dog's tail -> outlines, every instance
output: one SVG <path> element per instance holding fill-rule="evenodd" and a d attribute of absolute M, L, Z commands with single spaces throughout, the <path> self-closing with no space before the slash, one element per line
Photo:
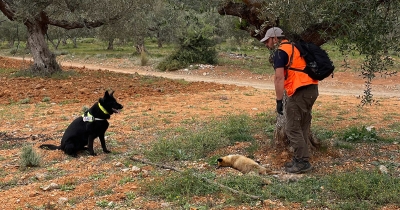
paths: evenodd
<path fill-rule="evenodd" d="M 57 150 L 61 149 L 61 146 L 58 146 L 50 144 L 43 144 L 38 147 L 42 149 L 53 150 Z"/>

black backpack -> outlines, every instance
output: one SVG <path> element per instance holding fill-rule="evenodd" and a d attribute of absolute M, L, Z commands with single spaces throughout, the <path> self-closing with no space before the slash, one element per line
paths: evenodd
<path fill-rule="evenodd" d="M 292 42 L 285 42 L 281 44 L 292 44 L 293 49 L 295 46 L 299 50 L 300 54 L 306 61 L 306 66 L 304 70 L 300 69 L 292 68 L 290 67 L 292 63 L 293 59 L 293 52 L 290 58 L 289 64 L 286 69 L 303 72 L 308 74 L 312 79 L 321 81 L 330 75 L 333 77 L 334 66 L 327 53 L 322 49 L 318 46 L 310 42 L 306 42 L 301 40 L 301 41 L 290 43 Z"/>

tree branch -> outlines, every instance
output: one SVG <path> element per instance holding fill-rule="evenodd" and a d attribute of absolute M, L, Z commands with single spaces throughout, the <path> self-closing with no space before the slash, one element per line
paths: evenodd
<path fill-rule="evenodd" d="M 107 22 L 104 20 L 100 20 L 92 21 L 84 20 L 81 22 L 77 22 L 79 21 L 72 22 L 65 20 L 56 20 L 50 19 L 48 23 L 48 24 L 66 29 L 86 28 L 95 28 L 103 25 Z"/>
<path fill-rule="evenodd" d="M 15 16 L 15 11 L 12 10 L 9 4 L 9 3 L 4 0 L 0 0 L 0 9 L 3 13 L 9 20 L 13 21 Z"/>
<path fill-rule="evenodd" d="M 254 28 L 254 27 L 257 29 L 261 29 L 262 24 L 266 21 L 258 18 L 259 11 L 257 10 L 261 9 L 255 5 L 252 4 L 248 1 L 243 1 L 248 3 L 235 3 L 231 1 L 227 1 L 223 6 L 219 7 L 218 12 L 221 15 L 228 15 L 235 16 L 239 17 L 244 20 L 248 23 L 246 26 L 240 28 L 240 29 L 248 31 L 251 35 L 259 40 L 263 38 L 262 34 L 265 34 L 266 29 L 260 33 L 256 34 Z M 261 3 L 260 5 L 256 4 L 261 7 Z"/>
<path fill-rule="evenodd" d="M 241 18 L 246 21 L 248 25 L 241 27 L 241 29 L 249 32 L 251 36 L 259 40 L 261 40 L 266 31 L 270 28 L 274 26 L 279 26 L 279 20 L 275 20 L 272 22 L 268 22 L 269 20 L 260 19 L 260 11 L 262 8 L 268 1 L 264 0 L 244 0 L 240 3 L 236 3 L 231 0 L 227 0 L 226 2 L 219 7 L 218 12 L 221 15 L 227 15 L 236 16 Z M 340 26 L 339 24 L 333 23 L 322 22 L 309 27 L 296 37 L 313 43 L 319 46 L 327 42 L 331 37 L 322 37 L 320 33 L 322 31 L 329 35 L 334 33 Z M 357 17 L 363 14 L 356 11 L 349 11 L 355 15 L 349 20 L 349 25 L 353 21 L 357 19 Z M 377 6 L 384 4 L 388 4 L 396 0 L 380 0 L 376 2 Z M 267 25 L 262 25 L 267 23 Z M 255 31 L 258 30 L 258 33 Z"/>

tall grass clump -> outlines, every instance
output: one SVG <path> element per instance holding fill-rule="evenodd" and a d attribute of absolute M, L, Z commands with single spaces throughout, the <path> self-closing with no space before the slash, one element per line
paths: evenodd
<path fill-rule="evenodd" d="M 216 150 L 233 144 L 236 142 L 254 142 L 255 140 L 252 134 L 251 118 L 245 115 L 238 115 L 236 116 L 229 116 L 219 121 L 214 121 L 200 125 L 198 129 L 194 130 L 188 130 L 182 131 L 177 135 L 171 131 L 172 134 L 166 134 L 158 139 L 155 143 L 151 145 L 150 150 L 144 152 L 148 159 L 159 162 L 165 162 L 177 160 L 194 160 L 206 157 L 211 152 Z"/>
<path fill-rule="evenodd" d="M 149 61 L 149 59 L 147 55 L 147 54 L 143 48 L 141 51 L 140 59 L 141 63 L 141 66 L 147 66 Z"/>
<path fill-rule="evenodd" d="M 22 168 L 31 167 L 36 167 L 40 165 L 41 160 L 41 156 L 33 149 L 32 145 L 27 145 L 22 148 L 20 159 L 20 165 Z"/>

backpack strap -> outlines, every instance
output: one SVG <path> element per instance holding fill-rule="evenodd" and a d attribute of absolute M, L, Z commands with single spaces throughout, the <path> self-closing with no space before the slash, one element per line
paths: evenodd
<path fill-rule="evenodd" d="M 292 46 L 292 53 L 290 57 L 288 65 L 285 66 L 285 70 L 291 70 L 305 73 L 304 70 L 295 68 L 292 68 L 291 66 L 293 62 L 294 49 L 295 45 L 294 47 L 295 44 L 292 42 L 283 42 L 280 44 L 291 44 Z M 286 76 L 287 78 L 287 75 Z"/>
<path fill-rule="evenodd" d="M 288 76 L 288 72 L 289 68 L 291 70 L 302 72 L 304 71 L 300 69 L 292 68 L 291 66 L 293 62 L 294 50 L 294 43 L 290 42 L 283 42 L 280 44 L 291 44 L 292 46 L 292 52 L 290 57 L 289 60 L 288 64 L 285 67 L 285 80 L 286 80 Z"/>

